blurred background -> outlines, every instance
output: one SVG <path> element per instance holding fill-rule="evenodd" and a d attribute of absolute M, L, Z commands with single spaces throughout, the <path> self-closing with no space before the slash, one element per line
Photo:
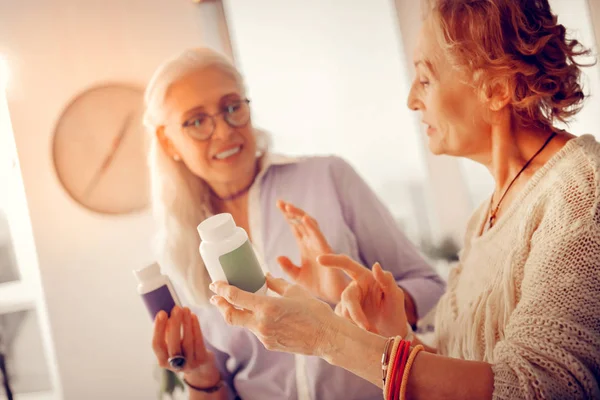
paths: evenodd
<path fill-rule="evenodd" d="M 151 323 L 136 290 L 132 270 L 152 263 L 152 219 L 149 211 L 142 133 L 139 124 L 142 91 L 155 67 L 164 59 L 190 46 L 208 46 L 232 56 L 247 80 L 255 124 L 273 134 L 273 151 L 293 155 L 336 154 L 346 158 L 377 192 L 405 231 L 445 276 L 448 263 L 455 256 L 469 213 L 493 191 L 489 172 L 474 163 L 429 155 L 418 116 L 410 112 L 405 105 L 412 74 L 412 51 L 420 24 L 420 5 L 416 0 L 228 0 L 218 1 L 166 0 L 0 0 L 0 371 L 6 369 L 16 399 L 157 399 L 159 379 L 150 347 Z M 595 49 L 600 39 L 600 0 L 550 0 L 558 19 L 584 44 Z M 600 65 L 585 69 L 585 89 L 592 95 L 583 111 L 569 127 L 574 134 L 600 134 Z M 106 160 L 106 153 L 126 135 L 127 139 L 114 159 Z M 0 384 L 0 399 L 10 398 L 5 387 Z M 103 163 L 111 166 L 104 175 L 97 172 Z"/>

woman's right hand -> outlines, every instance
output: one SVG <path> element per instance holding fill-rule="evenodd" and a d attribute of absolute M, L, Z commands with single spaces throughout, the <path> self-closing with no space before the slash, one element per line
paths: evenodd
<path fill-rule="evenodd" d="M 178 372 L 183 372 L 186 381 L 193 386 L 207 388 L 217 385 L 220 379 L 220 373 L 216 365 L 214 355 L 206 349 L 197 316 L 191 312 L 189 308 L 183 308 L 176 306 L 172 309 L 170 318 L 164 310 L 158 313 L 155 320 L 152 346 L 160 367 Z M 177 355 L 183 355 L 187 359 L 183 370 L 177 371 L 170 366 L 168 359 Z"/>

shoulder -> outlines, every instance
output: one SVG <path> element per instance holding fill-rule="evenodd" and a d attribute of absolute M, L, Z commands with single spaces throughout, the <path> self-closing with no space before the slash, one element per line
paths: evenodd
<path fill-rule="evenodd" d="M 532 239 L 554 240 L 558 241 L 590 234 L 595 237 L 600 236 L 599 218 L 600 188 L 599 184 L 600 158 L 600 145 L 591 134 L 570 140 L 545 166 L 545 171 L 537 185 L 533 190 L 535 195 L 524 202 L 529 203 L 525 210 L 528 216 L 524 218 L 524 222 L 535 234 Z"/>
<path fill-rule="evenodd" d="M 276 154 L 269 156 L 275 161 L 270 164 L 268 173 L 273 174 L 294 175 L 292 176 L 328 177 L 336 179 L 357 176 L 355 169 L 344 159 L 336 155 L 318 156 L 289 157 Z"/>
<path fill-rule="evenodd" d="M 561 210 L 563 218 L 572 219 L 586 219 L 594 216 L 597 210 L 600 197 L 599 177 L 600 173 L 600 145 L 592 135 L 584 135 L 568 142 L 558 155 L 557 160 L 549 166 L 547 183 L 543 186 L 547 205 L 556 211 Z"/>

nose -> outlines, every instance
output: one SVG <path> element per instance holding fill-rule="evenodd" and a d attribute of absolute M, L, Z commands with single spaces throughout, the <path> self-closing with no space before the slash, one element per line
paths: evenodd
<path fill-rule="evenodd" d="M 414 111 L 417 111 L 423 109 L 423 103 L 419 100 L 415 83 L 413 82 L 410 89 L 407 100 L 407 104 L 408 108 Z"/>
<path fill-rule="evenodd" d="M 224 120 L 223 115 L 214 116 L 215 130 L 212 136 L 213 138 L 223 140 L 227 140 L 233 132 L 234 128 L 232 127 Z"/>

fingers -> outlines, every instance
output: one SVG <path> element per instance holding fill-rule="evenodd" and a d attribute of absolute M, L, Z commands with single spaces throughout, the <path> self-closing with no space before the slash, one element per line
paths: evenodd
<path fill-rule="evenodd" d="M 187 308 L 176 307 L 172 310 L 170 319 L 164 311 L 159 312 L 156 317 L 153 337 L 152 346 L 160 367 L 173 370 L 168 361 L 169 358 L 176 355 L 183 355 L 186 359 L 186 363 L 184 367 L 184 371 L 196 368 L 207 359 L 208 355 L 204 342 L 199 322 L 198 317 Z"/>
<path fill-rule="evenodd" d="M 318 256 L 317 260 L 322 266 L 331 267 L 339 269 L 346 273 L 349 277 L 356 281 L 363 279 L 371 275 L 371 271 L 353 260 L 349 257 L 345 255 L 329 254 Z"/>
<path fill-rule="evenodd" d="M 207 351 L 204 343 L 203 336 L 200 326 L 198 318 L 195 314 L 191 314 L 191 326 L 193 338 L 194 355 L 197 362 L 201 363 L 205 361 L 207 356 Z"/>
<path fill-rule="evenodd" d="M 277 203 L 278 208 L 282 211 L 290 224 L 293 232 L 297 239 L 300 240 L 305 239 L 307 236 L 316 241 L 317 245 L 321 248 L 323 253 L 332 251 L 316 220 L 302 209 L 297 207 L 290 203 L 279 200 Z"/>
<path fill-rule="evenodd" d="M 339 316 L 343 316 L 344 307 L 342 302 L 338 302 L 340 303 L 337 303 L 334 310 L 335 314 Z"/>
<path fill-rule="evenodd" d="M 223 298 L 229 303 L 234 306 L 248 310 L 255 310 L 261 301 L 263 296 L 258 295 L 242 290 L 223 281 L 218 281 L 210 284 L 209 287 L 211 291 Z"/>
<path fill-rule="evenodd" d="M 159 365 L 163 368 L 168 368 L 168 352 L 167 345 L 165 339 L 165 335 L 167 326 L 168 318 L 166 312 L 160 311 L 157 315 L 155 319 L 154 330 L 152 341 L 152 347 L 155 354 L 157 358 Z"/>
<path fill-rule="evenodd" d="M 362 308 L 361 301 L 361 292 L 359 287 L 356 282 L 351 282 L 348 286 L 342 293 L 342 302 L 344 305 L 344 307 L 350 317 L 357 325 L 366 330 L 370 330 L 371 326 Z"/>
<path fill-rule="evenodd" d="M 375 279 L 379 284 L 382 289 L 386 292 L 389 292 L 389 290 L 396 289 L 398 285 L 392 273 L 388 271 L 384 271 L 379 263 L 375 263 L 372 270 Z"/>
<path fill-rule="evenodd" d="M 182 355 L 181 342 L 181 328 L 183 317 L 183 311 L 179 306 L 175 306 L 171 312 L 171 315 L 167 323 L 165 338 L 167 344 L 168 356 L 171 357 L 178 355 Z"/>
<path fill-rule="evenodd" d="M 281 211 L 285 213 L 287 217 L 301 219 L 306 215 L 307 215 L 305 211 L 300 208 L 299 208 L 288 202 L 282 201 L 284 200 L 278 200 L 277 205 Z"/>
<path fill-rule="evenodd" d="M 291 279 L 296 280 L 301 271 L 301 267 L 295 265 L 288 257 L 282 256 L 277 258 L 277 260 L 283 270 Z"/>
<path fill-rule="evenodd" d="M 252 313 L 250 311 L 237 309 L 224 298 L 218 295 L 211 297 L 210 301 L 219 311 L 222 315 L 226 323 L 230 325 L 249 327 L 253 321 L 252 317 Z"/>
<path fill-rule="evenodd" d="M 302 220 L 307 230 L 307 234 L 312 236 L 317 243 L 320 249 L 324 252 L 331 252 L 331 248 L 329 244 L 318 225 L 317 221 L 313 218 L 307 215 L 305 215 Z"/>
<path fill-rule="evenodd" d="M 298 241 L 302 241 L 305 235 L 306 229 L 301 222 L 305 212 L 300 213 L 296 211 L 300 209 L 298 209 L 281 200 L 277 200 L 277 207 L 281 210 L 289 224 L 293 234 Z M 289 208 L 295 212 L 288 211 L 288 207 Z"/>
<path fill-rule="evenodd" d="M 181 342 L 182 352 L 186 357 L 187 363 L 191 366 L 195 366 L 196 364 L 194 344 L 194 339 L 192 326 L 191 321 L 191 311 L 187 307 L 183 309 L 182 325 L 183 329 L 182 328 L 183 336 Z"/>
<path fill-rule="evenodd" d="M 342 305 L 339 309 L 336 309 L 336 314 L 345 319 L 356 325 L 355 321 L 352 319 L 347 309 Z"/>
<path fill-rule="evenodd" d="M 276 278 L 271 275 L 267 273 L 266 277 L 267 287 L 276 293 L 282 296 L 283 296 L 288 289 L 292 287 L 292 285 L 283 279 L 280 278 Z"/>

